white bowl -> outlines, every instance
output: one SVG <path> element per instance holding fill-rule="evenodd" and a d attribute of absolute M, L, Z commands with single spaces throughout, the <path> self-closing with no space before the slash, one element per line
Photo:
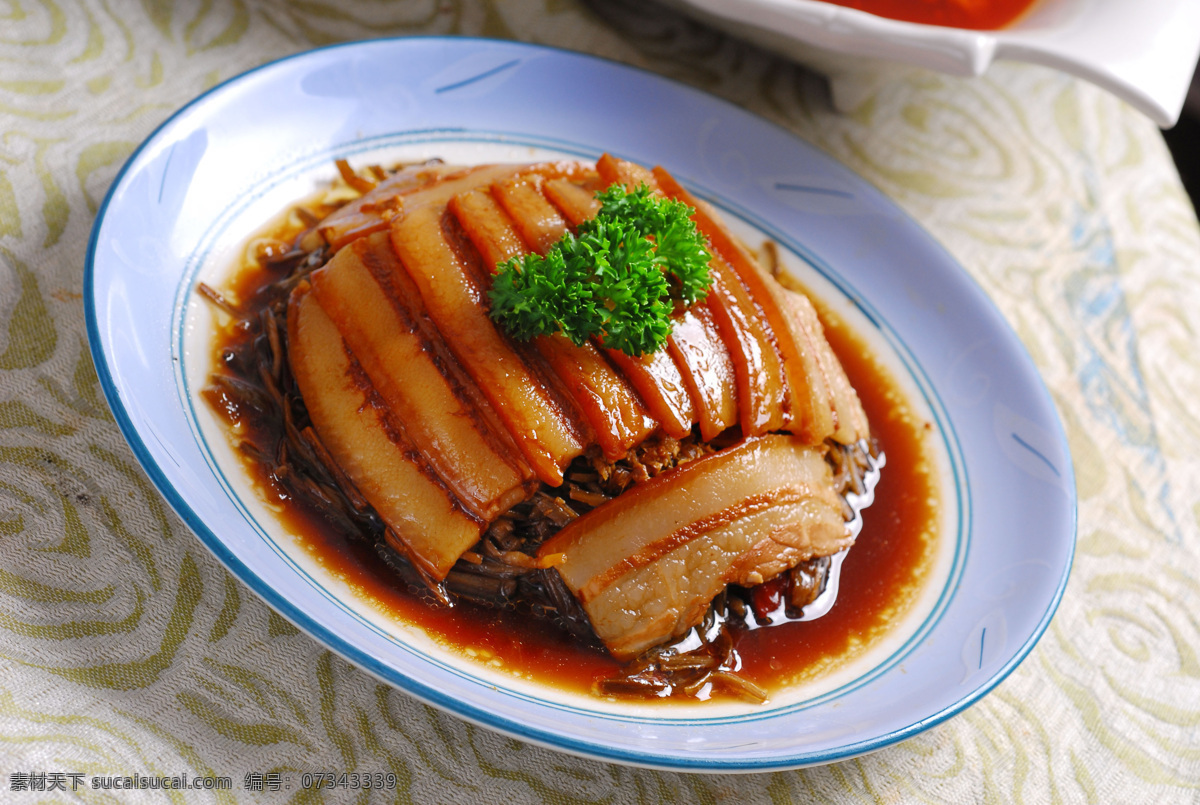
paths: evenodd
<path fill-rule="evenodd" d="M 962 76 L 979 76 L 997 59 L 1028 62 L 1063 70 L 1110 91 L 1149 116 L 1157 125 L 1170 128 L 1178 119 L 1200 51 L 1200 3 L 1196 0 L 1038 0 L 1030 10 L 1009 27 L 993 31 L 979 31 L 902 22 L 816 0 L 664 0 L 676 8 L 820 70 L 830 76 L 835 106 L 846 111 L 859 101 L 858 80 L 867 71 L 877 72 L 881 66 L 910 65 Z"/>

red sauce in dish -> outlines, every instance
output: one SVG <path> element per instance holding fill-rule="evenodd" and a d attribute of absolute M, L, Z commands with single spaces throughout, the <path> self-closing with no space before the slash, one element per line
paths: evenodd
<path fill-rule="evenodd" d="M 931 425 L 913 417 L 891 375 L 850 329 L 821 309 L 828 337 L 858 392 L 886 461 L 873 504 L 863 512 L 864 528 L 843 564 L 839 596 L 829 612 L 819 619 L 738 632 L 734 642 L 743 662 L 742 676 L 771 692 L 786 684 L 811 677 L 864 651 L 902 615 L 913 601 L 929 571 L 936 538 L 936 482 L 927 444 Z M 525 616 L 466 603 L 451 609 L 436 607 L 409 592 L 369 546 L 331 528 L 329 522 L 290 499 L 264 468 L 246 457 L 245 468 L 262 496 L 278 508 L 281 524 L 329 573 L 344 580 L 364 603 L 387 616 L 423 629 L 445 648 L 511 674 L 582 693 L 591 693 L 594 681 L 612 674 L 620 667 L 597 642 L 582 643 L 551 624 Z M 251 300 L 257 290 L 280 277 L 249 259 L 224 290 L 236 299 Z M 209 403 L 240 437 L 253 441 L 255 430 L 262 427 L 217 394 L 205 391 Z M 225 349 L 247 338 L 245 330 L 231 324 L 218 330 L 214 343 L 214 367 Z M 297 229 L 280 227 L 269 234 L 289 242 Z"/>
<path fill-rule="evenodd" d="M 1011 24 L 1033 5 L 1036 0 L 827 0 L 835 4 L 898 20 L 941 26 L 981 30 L 990 30 L 1002 28 Z"/>

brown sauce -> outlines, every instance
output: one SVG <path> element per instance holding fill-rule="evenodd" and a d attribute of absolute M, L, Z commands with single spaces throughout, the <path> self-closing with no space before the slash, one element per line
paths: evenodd
<path fill-rule="evenodd" d="M 826 615 L 813 621 L 789 622 L 742 634 L 736 646 L 743 659 L 743 675 L 768 689 L 814 677 L 870 647 L 912 604 L 929 572 L 936 539 L 937 489 L 928 443 L 933 424 L 916 419 L 891 374 L 870 352 L 863 340 L 812 295 L 829 341 L 859 395 L 875 437 L 887 459 L 871 506 L 863 510 L 863 528 L 843 563 L 837 600 Z"/>
<path fill-rule="evenodd" d="M 826 616 L 811 621 L 786 623 L 750 631 L 735 631 L 735 646 L 742 660 L 741 676 L 771 692 L 791 683 L 812 678 L 868 649 L 909 608 L 929 571 L 934 545 L 937 488 L 928 453 L 927 432 L 932 426 L 913 417 L 897 384 L 860 338 L 815 299 L 830 342 L 860 397 L 886 461 L 872 506 L 863 511 L 863 529 L 843 564 L 838 598 Z M 298 504 L 258 463 L 246 457 L 245 468 L 261 496 L 276 508 L 282 525 L 317 562 L 348 585 L 363 602 L 388 617 L 422 628 L 446 649 L 508 673 L 582 693 L 592 693 L 594 680 L 612 675 L 620 666 L 597 642 L 583 643 L 551 624 L 526 615 L 462 603 L 451 609 L 432 605 L 412 594 L 367 544 L 333 528 L 324 517 Z M 249 306 L 259 290 L 281 277 L 249 255 L 222 293 Z M 271 426 L 244 416 L 218 392 L 206 388 L 205 399 L 240 438 L 253 440 L 255 432 Z M 219 328 L 214 341 L 214 366 L 219 366 L 221 353 L 247 339 L 246 330 L 231 323 Z M 294 217 L 270 229 L 269 237 L 289 244 L 301 228 Z M 329 211 L 309 205 L 320 217 Z"/>

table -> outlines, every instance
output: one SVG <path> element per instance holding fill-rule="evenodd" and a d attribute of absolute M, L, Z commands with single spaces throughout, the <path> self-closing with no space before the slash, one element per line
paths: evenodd
<path fill-rule="evenodd" d="M 61 5 L 45 0 L 0 12 L 0 717 L 0 785 L 6 802 L 46 801 L 35 789 L 83 784 L 108 775 L 225 776 L 231 791 L 190 791 L 187 802 L 292 801 L 302 771 L 394 773 L 394 791 L 338 791 L 325 801 L 472 802 L 1196 802 L 1200 797 L 1200 328 L 1200 227 L 1156 127 L 1099 89 L 1047 69 L 1001 64 L 974 81 L 914 71 L 874 87 L 848 115 L 832 112 L 821 80 L 796 66 L 655 6 L 636 2 L 437 0 L 398 3 L 210 0 L 173 4 L 88 0 Z M 1080 504 L 1077 556 L 1064 601 L 1047 634 L 1023 665 L 979 704 L 936 728 L 873 755 L 826 767 L 765 775 L 693 776 L 612 766 L 513 741 L 422 705 L 341 661 L 268 609 L 202 548 L 152 488 L 123 441 L 102 398 L 87 349 L 81 289 L 86 241 L 99 203 L 127 155 L 170 113 L 202 90 L 266 61 L 332 41 L 428 33 L 486 36 L 557 45 L 636 65 L 698 86 L 793 130 L 875 183 L 936 237 L 992 297 L 1024 341 L 1060 410 L 1074 458 Z M 160 801 L 164 792 L 87 791 L 87 801 Z M 271 790 L 290 775 L 292 791 Z"/>

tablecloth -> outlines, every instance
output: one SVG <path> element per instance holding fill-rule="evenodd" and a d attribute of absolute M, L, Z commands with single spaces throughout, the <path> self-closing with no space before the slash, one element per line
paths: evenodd
<path fill-rule="evenodd" d="M 326 2 L 319 0 L 13 0 L 0 8 L 0 789 L 0 801 L 395 802 L 1198 802 L 1200 794 L 1200 228 L 1156 127 L 1107 93 L 1050 69 L 1001 63 L 979 80 L 912 72 L 880 80 L 847 115 L 832 111 L 823 81 L 800 67 L 648 3 L 563 0 L 434 0 Z M 806 770 L 739 776 L 685 775 L 614 766 L 528 745 L 463 722 L 376 682 L 292 627 L 228 574 L 167 507 L 134 460 L 102 398 L 86 342 L 82 285 L 85 246 L 99 203 L 127 155 L 171 112 L 212 85 L 266 61 L 331 42 L 426 33 L 486 36 L 555 45 L 629 63 L 700 87 L 793 130 L 873 182 L 933 234 L 983 287 L 1015 328 L 1045 379 L 1070 439 L 1079 495 L 1078 549 L 1064 600 L 1045 637 L 1023 664 L 979 704 L 910 740 L 858 759 Z M 271 790 L 281 775 L 314 770 L 394 773 L 394 790 Z M 94 776 L 228 776 L 229 791 L 94 791 Z"/>

